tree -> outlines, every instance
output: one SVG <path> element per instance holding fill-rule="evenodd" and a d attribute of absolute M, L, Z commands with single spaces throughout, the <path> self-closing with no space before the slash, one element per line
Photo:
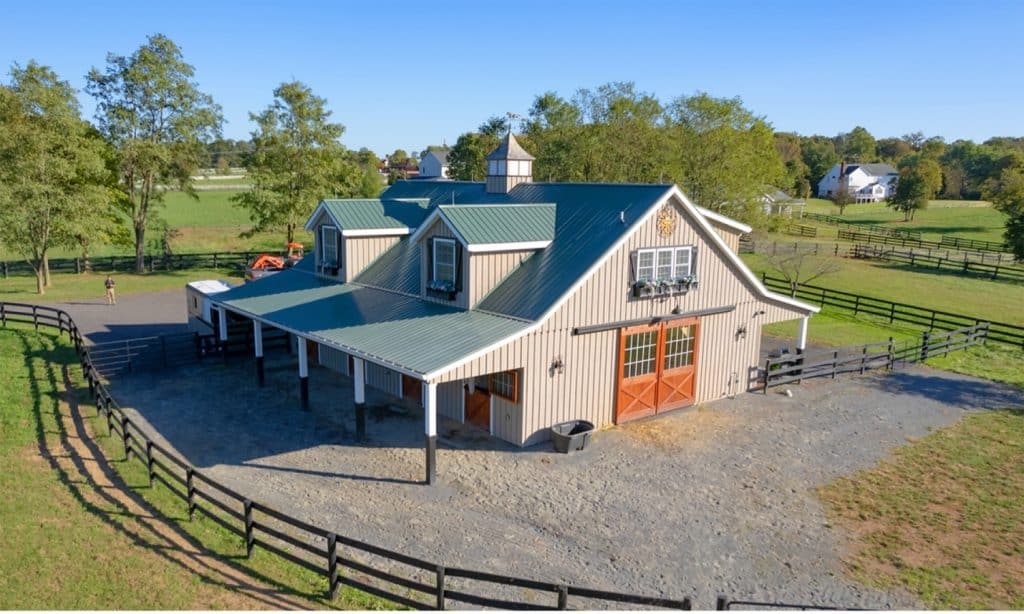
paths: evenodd
<path fill-rule="evenodd" d="M 498 146 L 500 139 L 508 129 L 508 121 L 504 118 L 493 116 L 480 125 L 477 131 L 463 134 L 459 138 L 448 155 L 449 175 L 452 179 L 467 181 L 483 181 L 487 174 L 486 156 Z"/>
<path fill-rule="evenodd" d="M 877 140 L 877 153 L 880 159 L 886 162 L 893 163 L 897 163 L 901 158 L 914 152 L 915 148 L 907 141 L 908 135 L 903 138 L 885 138 Z"/>
<path fill-rule="evenodd" d="M 134 235 L 137 271 L 144 272 L 144 251 L 146 226 L 162 202 L 164 192 L 172 185 L 194 196 L 190 177 L 208 158 L 203 142 L 219 136 L 222 119 L 220 109 L 209 96 L 201 92 L 193 79 L 195 69 L 184 61 L 180 48 L 167 37 L 155 33 L 130 57 L 108 54 L 106 72 L 94 68 L 88 73 L 86 91 L 97 99 L 96 116 L 100 131 L 118 152 L 120 184 L 125 197 L 119 201 L 130 218 Z"/>
<path fill-rule="evenodd" d="M 846 208 L 853 203 L 853 197 L 850 193 L 845 183 L 841 183 L 833 193 L 831 199 L 833 203 L 839 210 L 839 214 L 840 216 L 844 215 Z"/>
<path fill-rule="evenodd" d="M 905 221 L 912 221 L 916 210 L 926 208 L 929 200 L 938 193 L 942 186 L 942 171 L 937 161 L 922 154 L 914 154 L 904 159 L 901 163 L 900 176 L 895 195 L 889 202 L 889 206 L 904 213 Z"/>
<path fill-rule="evenodd" d="M 1016 165 L 1002 170 L 998 177 L 985 182 L 984 195 L 986 199 L 992 201 L 996 208 L 1003 212 L 1007 216 L 1004 237 L 1006 244 L 1012 249 L 1017 261 L 1024 261 L 1024 165 Z"/>
<path fill-rule="evenodd" d="M 81 238 L 93 236 L 96 220 L 108 212 L 111 178 L 106 165 L 106 144 L 89 124 L 82 120 L 75 92 L 68 82 L 62 80 L 49 68 L 31 61 L 24 67 L 13 65 L 10 85 L 0 87 L 0 239 L 9 249 L 22 255 L 32 267 L 36 275 L 38 293 L 42 295 L 51 283 L 48 264 L 48 251 L 55 246 L 72 246 Z"/>
<path fill-rule="evenodd" d="M 232 198 L 237 205 L 248 209 L 254 225 L 245 235 L 272 230 L 285 230 L 287 243 L 294 241 L 296 229 L 303 224 L 324 197 L 348 197 L 359 193 L 364 174 L 340 141 L 345 126 L 328 121 L 331 113 L 326 107 L 328 101 L 317 96 L 303 83 L 296 81 L 282 84 L 273 91 L 274 101 L 260 114 L 250 113 L 250 119 L 258 125 L 252 134 L 253 152 L 249 170 L 251 189 Z"/>
<path fill-rule="evenodd" d="M 856 125 L 849 133 L 841 134 L 836 137 L 836 148 L 844 160 L 848 162 L 855 162 L 866 163 L 874 161 L 877 157 L 877 145 L 873 136 L 864 128 Z"/>
<path fill-rule="evenodd" d="M 809 137 L 801 137 L 801 152 L 802 158 L 808 169 L 808 179 L 811 185 L 816 187 L 818 183 L 835 164 L 839 162 L 839 157 L 832 139 L 824 136 L 817 135 Z M 818 197 L 824 197 L 820 193 Z"/>
<path fill-rule="evenodd" d="M 678 184 L 699 205 L 744 221 L 755 222 L 761 210 L 760 199 L 766 186 L 776 185 L 785 172 L 775 147 L 773 130 L 765 120 L 746 109 L 739 98 L 715 98 L 703 92 L 693 96 L 676 98 L 669 106 L 667 116 L 670 143 L 675 157 L 671 160 L 669 178 Z"/>
<path fill-rule="evenodd" d="M 835 259 L 827 256 L 816 256 L 810 251 L 797 249 L 789 253 L 780 252 L 768 258 L 769 263 L 777 270 L 786 281 L 790 288 L 791 296 L 795 297 L 800 285 L 808 284 L 821 277 L 839 271 L 841 267 Z"/>

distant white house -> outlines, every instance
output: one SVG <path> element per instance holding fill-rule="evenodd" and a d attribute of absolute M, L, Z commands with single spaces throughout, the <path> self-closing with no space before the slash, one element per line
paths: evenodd
<path fill-rule="evenodd" d="M 426 179 L 448 178 L 449 167 L 447 159 L 450 149 L 441 149 L 431 150 L 422 156 L 419 165 L 419 178 Z"/>
<path fill-rule="evenodd" d="M 805 201 L 801 199 L 797 199 L 776 188 L 767 188 L 760 198 L 764 213 L 771 216 L 781 216 L 792 217 L 795 209 L 799 211 L 801 216 L 805 205 Z"/>
<path fill-rule="evenodd" d="M 829 198 L 833 196 L 841 186 L 852 196 L 855 202 L 877 202 L 889 199 L 895 194 L 899 173 L 895 168 L 888 164 L 883 163 L 861 164 L 850 164 L 840 163 L 831 168 L 821 180 L 818 185 L 818 197 Z"/>

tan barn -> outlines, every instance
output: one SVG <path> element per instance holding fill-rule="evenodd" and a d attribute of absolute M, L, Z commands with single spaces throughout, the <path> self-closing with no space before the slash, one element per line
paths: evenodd
<path fill-rule="evenodd" d="M 376 200 L 323 200 L 306 225 L 316 235 L 314 252 L 293 269 L 210 297 L 219 308 L 223 332 L 226 312 L 253 320 L 257 361 L 262 364 L 262 327 L 284 329 L 299 338 L 299 376 L 306 403 L 309 355 L 327 367 L 353 377 L 358 422 L 367 384 L 424 406 L 428 481 L 432 481 L 437 416 L 475 425 L 508 442 L 525 447 L 548 439 L 550 425 L 581 418 L 602 427 L 689 406 L 747 390 L 756 379 L 762 325 L 802 317 L 800 348 L 805 344 L 807 320 L 818 308 L 767 291 L 737 256 L 738 237 L 749 227 L 695 206 L 675 185 L 532 183 L 532 160 L 510 133 L 490 156 L 487 182 L 430 181 L 398 182 Z"/>

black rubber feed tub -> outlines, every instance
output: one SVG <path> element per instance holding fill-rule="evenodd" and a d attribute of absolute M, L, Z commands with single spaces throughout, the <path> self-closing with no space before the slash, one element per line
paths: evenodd
<path fill-rule="evenodd" d="M 583 450 L 589 443 L 593 432 L 595 428 L 593 424 L 584 420 L 574 420 L 557 424 L 551 427 L 551 436 L 554 446 L 556 452 L 567 453 L 579 450 Z"/>

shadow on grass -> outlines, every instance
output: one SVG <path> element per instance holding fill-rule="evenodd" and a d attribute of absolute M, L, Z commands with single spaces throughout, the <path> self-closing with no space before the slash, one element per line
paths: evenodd
<path fill-rule="evenodd" d="M 32 398 L 39 452 L 67 490 L 85 511 L 129 538 L 136 545 L 146 549 L 169 563 L 201 576 L 204 583 L 243 593 L 249 598 L 273 608 L 307 609 L 308 603 L 289 598 L 289 594 L 320 602 L 320 595 L 299 593 L 230 560 L 244 557 L 211 553 L 234 573 L 230 574 L 210 566 L 200 555 L 211 551 L 174 523 L 185 518 L 174 518 L 164 523 L 162 513 L 152 506 L 122 479 L 94 440 L 89 437 L 67 365 L 73 362 L 73 352 L 67 347 L 59 347 L 51 335 L 38 334 L 44 349 L 34 350 L 28 338 L 36 334 L 25 331 L 11 331 L 22 343 Z M 60 410 L 62 384 L 65 388 L 74 433 L 70 433 Z M 100 484 L 86 467 L 86 462 L 95 462 L 109 486 Z M 119 496 L 125 498 L 144 512 L 138 513 L 128 508 Z M 43 393 L 39 381 L 46 381 L 53 392 Z M 73 442 L 74 438 L 86 449 L 88 455 L 82 455 Z M 247 580 L 248 576 L 271 588 L 264 588 Z M 73 472 L 58 459 L 66 459 L 73 467 Z M 57 378 L 63 365 L 63 378 Z M 180 544 L 187 544 L 192 550 L 182 548 Z"/>

